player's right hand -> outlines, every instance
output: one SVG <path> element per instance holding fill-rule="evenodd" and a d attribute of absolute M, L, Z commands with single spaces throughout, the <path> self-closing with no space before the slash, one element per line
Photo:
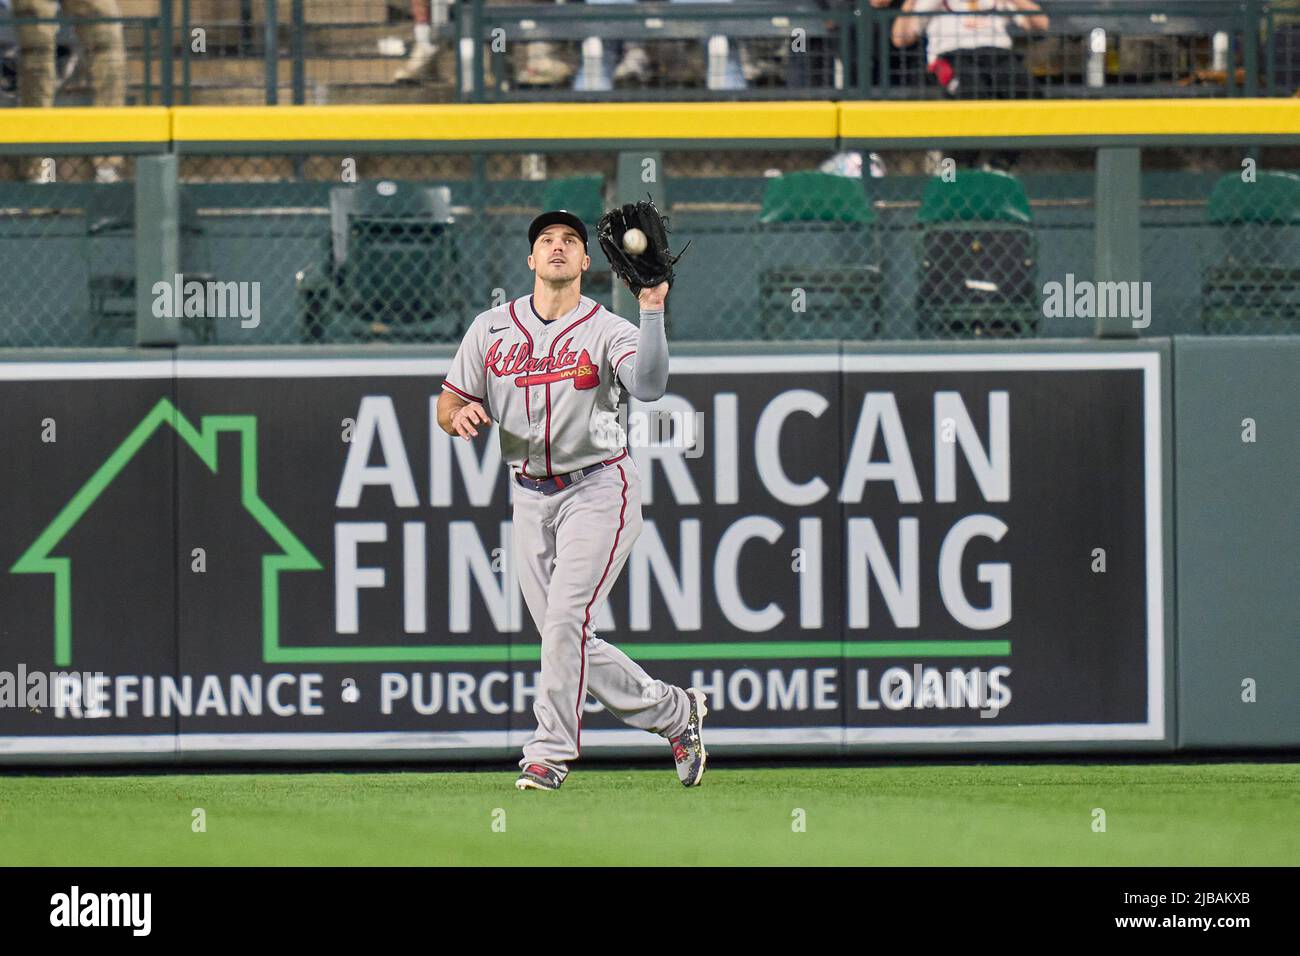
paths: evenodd
<path fill-rule="evenodd" d="M 451 422 L 453 428 L 460 437 L 468 440 L 478 435 L 476 424 L 491 426 L 491 420 L 481 404 L 476 402 L 469 402 L 460 408 L 452 415 Z"/>

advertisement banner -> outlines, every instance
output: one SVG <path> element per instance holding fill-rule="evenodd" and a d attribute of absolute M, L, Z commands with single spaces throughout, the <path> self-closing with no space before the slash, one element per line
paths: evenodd
<path fill-rule="evenodd" d="M 1159 356 L 1155 352 L 675 357 L 669 394 L 653 405 L 630 401 L 623 422 L 642 485 L 645 527 L 594 629 L 659 678 L 710 694 L 709 747 L 821 753 L 911 743 L 1161 740 L 1165 735 Z M 539 663 L 537 631 L 514 580 L 510 486 L 494 430 L 472 442 L 450 439 L 435 423 L 444 358 L 192 359 L 170 362 L 0 364 L 7 460 L 0 503 L 0 759 L 49 754 L 235 755 L 239 754 L 512 756 L 531 732 Z M 583 754 L 664 747 L 660 739 L 627 728 L 589 699 Z"/>

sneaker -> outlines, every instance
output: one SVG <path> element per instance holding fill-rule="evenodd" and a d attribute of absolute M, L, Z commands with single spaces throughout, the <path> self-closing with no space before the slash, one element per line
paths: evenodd
<path fill-rule="evenodd" d="M 552 47 L 549 42 L 539 41 L 530 44 L 526 52 L 526 65 L 516 73 L 515 80 L 516 84 L 522 86 L 555 86 L 566 82 L 573 76 L 574 68 L 553 55 L 551 51 Z"/>
<path fill-rule="evenodd" d="M 747 83 L 759 85 L 784 82 L 785 78 L 785 65 L 778 57 L 766 55 L 761 51 L 752 51 L 749 42 L 737 41 L 741 74 Z"/>
<path fill-rule="evenodd" d="M 674 757 L 679 778 L 685 787 L 699 786 L 705 770 L 707 753 L 702 742 L 701 730 L 703 718 L 708 714 L 704 693 L 696 688 L 689 688 L 686 692 L 691 701 L 687 727 L 682 734 L 669 740 Z"/>
<path fill-rule="evenodd" d="M 413 84 L 435 78 L 436 72 L 436 63 L 435 56 L 437 49 L 436 44 L 421 44 L 417 43 L 413 48 L 405 64 L 394 74 L 394 82 L 398 84 Z"/>
<path fill-rule="evenodd" d="M 628 83 L 643 84 L 649 79 L 649 60 L 645 49 L 639 45 L 630 43 L 625 46 L 623 55 L 613 74 L 614 83 Z"/>
<path fill-rule="evenodd" d="M 524 769 L 515 783 L 516 788 L 522 791 L 527 789 L 550 790 L 558 790 L 563 780 L 554 769 L 538 763 L 530 763 Z"/>

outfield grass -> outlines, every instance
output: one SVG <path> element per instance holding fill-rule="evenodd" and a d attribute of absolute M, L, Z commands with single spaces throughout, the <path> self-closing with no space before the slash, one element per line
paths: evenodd
<path fill-rule="evenodd" d="M 342 865 L 594 864 L 1129 865 L 1295 865 L 1300 856 L 1300 764 L 1126 765 L 1014 765 L 710 770 L 701 789 L 686 791 L 670 770 L 578 770 L 558 793 L 516 792 L 512 773 L 357 773 L 0 777 L 0 863 L 11 865 L 327 864 Z M 206 833 L 191 832 L 193 808 L 206 810 Z M 1093 832 L 1093 808 L 1105 810 L 1105 833 Z M 796 807 L 806 812 L 806 832 L 793 832 Z M 492 829 L 504 810 L 505 833 Z"/>

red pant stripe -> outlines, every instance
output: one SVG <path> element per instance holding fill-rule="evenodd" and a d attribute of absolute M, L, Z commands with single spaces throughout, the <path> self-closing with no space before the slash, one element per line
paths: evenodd
<path fill-rule="evenodd" d="M 577 756 L 581 754 L 581 736 L 583 709 L 585 701 L 585 647 L 590 621 L 591 609 L 608 574 L 614 560 L 625 521 L 628 487 L 623 467 L 619 464 L 618 469 L 622 482 L 622 503 L 620 511 L 619 524 L 604 571 L 585 609 L 581 638 L 581 660 L 577 707 Z"/>

